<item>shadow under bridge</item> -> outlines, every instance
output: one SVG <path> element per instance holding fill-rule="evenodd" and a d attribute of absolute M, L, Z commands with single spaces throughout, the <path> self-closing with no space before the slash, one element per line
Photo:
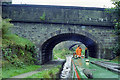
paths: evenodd
<path fill-rule="evenodd" d="M 43 45 L 42 46 L 42 63 L 49 62 L 47 61 L 52 60 L 52 55 L 53 55 L 52 51 L 53 53 L 53 48 L 59 43 L 63 41 L 75 41 L 82 42 L 88 49 L 90 58 L 91 57 L 98 58 L 98 52 L 97 54 L 98 50 L 98 46 L 97 43 L 93 42 L 95 41 L 91 39 L 90 38 L 79 34 L 71 33 L 64 33 L 66 34 L 61 34 L 54 36 L 51 38 L 45 41 Z"/>

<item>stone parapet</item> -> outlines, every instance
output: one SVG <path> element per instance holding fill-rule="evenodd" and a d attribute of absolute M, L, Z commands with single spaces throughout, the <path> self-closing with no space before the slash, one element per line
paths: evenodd
<path fill-rule="evenodd" d="M 4 8 L 2 8 L 3 14 L 3 18 L 9 18 L 13 20 L 11 21 L 22 22 L 36 22 L 49 23 L 72 24 L 88 25 L 103 26 L 113 26 L 113 21 L 116 17 L 117 16 L 113 13 L 111 13 L 111 14 L 106 11 L 105 8 L 101 8 L 85 7 L 81 7 L 59 6 L 40 5 L 17 5 L 13 4 L 11 5 L 5 5 L 1 6 Z"/>

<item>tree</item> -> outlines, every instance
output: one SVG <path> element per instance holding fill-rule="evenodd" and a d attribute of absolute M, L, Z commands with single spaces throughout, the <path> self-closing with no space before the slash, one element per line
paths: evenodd
<path fill-rule="evenodd" d="M 119 55 L 120 53 L 120 1 L 118 0 L 110 0 L 113 1 L 114 6 L 115 4 L 114 10 L 115 14 L 116 12 L 117 14 L 118 19 L 113 20 L 115 21 L 115 27 L 114 25 L 115 32 L 118 36 L 118 42 L 114 48 L 114 53 L 115 51 L 116 55 Z"/>

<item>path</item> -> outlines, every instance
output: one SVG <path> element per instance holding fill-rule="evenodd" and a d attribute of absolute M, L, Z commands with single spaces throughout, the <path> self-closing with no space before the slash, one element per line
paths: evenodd
<path fill-rule="evenodd" d="M 58 65 L 64 64 L 62 63 L 66 60 L 53 60 L 55 61 L 50 61 L 47 63 L 43 65 L 41 65 L 41 68 L 40 68 L 35 71 L 33 71 L 26 73 L 16 76 L 15 76 L 11 78 L 25 78 L 32 75 L 44 70 L 49 69 Z M 18 80 L 19 79 L 17 79 L 17 80 Z"/>

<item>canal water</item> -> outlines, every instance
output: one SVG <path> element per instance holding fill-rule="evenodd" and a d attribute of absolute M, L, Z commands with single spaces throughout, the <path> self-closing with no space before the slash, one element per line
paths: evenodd
<path fill-rule="evenodd" d="M 63 70 L 61 71 L 60 78 L 71 78 L 71 63 L 72 55 L 67 55 L 66 57 L 66 61 L 64 65 L 63 66 Z"/>

